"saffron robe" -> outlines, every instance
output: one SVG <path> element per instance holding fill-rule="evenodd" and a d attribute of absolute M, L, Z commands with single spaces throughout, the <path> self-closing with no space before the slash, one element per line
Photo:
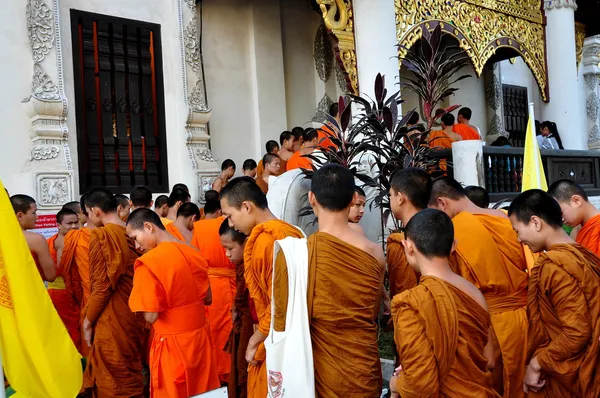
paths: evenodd
<path fill-rule="evenodd" d="M 331 138 L 337 138 L 335 134 L 329 125 L 323 124 L 321 128 L 317 129 L 318 137 L 318 145 L 323 148 L 331 148 L 334 150 L 336 149 L 336 145 L 333 142 Z"/>
<path fill-rule="evenodd" d="M 554 398 L 573 397 L 600 397 L 600 259 L 587 249 L 579 245 L 560 244 L 552 246 L 547 252 L 541 253 L 530 275 L 527 310 L 529 318 L 528 345 L 528 360 L 536 356 L 545 378 L 546 383 L 539 393 L 529 392 L 529 397 L 550 397 Z"/>
<path fill-rule="evenodd" d="M 429 133 L 429 147 L 437 149 L 451 149 L 454 141 L 442 130 L 434 130 Z"/>
<path fill-rule="evenodd" d="M 165 226 L 165 228 L 172 236 L 181 241 L 184 241 L 185 243 L 185 239 L 173 222 L 171 222 Z"/>
<path fill-rule="evenodd" d="M 582 246 L 586 248 L 600 257 L 600 214 L 595 216 L 586 222 L 578 233 L 576 237 L 576 242 Z"/>
<path fill-rule="evenodd" d="M 382 382 L 381 365 L 379 357 L 375 316 L 379 309 L 384 272 L 378 261 L 368 253 L 329 234 L 318 232 L 308 237 L 308 313 L 314 362 L 316 397 L 338 397 L 355 396 L 375 398 L 381 396 Z M 277 256 L 273 295 L 275 302 L 274 327 L 276 331 L 284 331 L 288 297 L 287 268 L 284 255 Z"/>
<path fill-rule="evenodd" d="M 389 273 L 389 279 L 390 295 L 392 298 L 406 290 L 416 287 L 420 276 L 409 264 L 406 258 L 404 248 L 401 242 L 404 240 L 404 233 L 394 233 L 389 235 L 386 247 L 386 257 Z"/>
<path fill-rule="evenodd" d="M 258 163 L 257 168 L 257 175 L 256 179 L 258 179 L 262 176 L 264 171 L 264 166 L 262 158 Z M 286 171 L 287 163 L 288 162 L 280 158 L 280 169 L 279 173 L 275 174 L 275 176 L 278 176 L 282 174 Z"/>
<path fill-rule="evenodd" d="M 264 194 L 267 194 L 269 187 L 267 181 L 266 183 L 262 177 L 258 177 L 255 181 L 258 186 Z"/>
<path fill-rule="evenodd" d="M 286 171 L 294 170 L 298 168 L 312 170 L 312 163 L 311 159 L 303 156 L 302 157 L 301 150 L 294 153 L 291 158 L 287 162 L 286 167 Z"/>
<path fill-rule="evenodd" d="M 89 251 L 91 292 L 85 312 L 93 327 L 93 341 L 84 375 L 84 388 L 92 388 L 93 397 L 140 397 L 143 393 L 142 364 L 145 319 L 141 314 L 133 314 L 129 308 L 128 303 L 133 284 L 134 263 L 139 255 L 135 248 L 135 242 L 126 235 L 125 227 L 113 224 L 108 225 L 93 230 L 90 238 Z"/>
<path fill-rule="evenodd" d="M 274 243 L 289 236 L 302 239 L 303 234 L 299 229 L 281 220 L 271 220 L 254 227 L 245 245 L 244 252 L 245 279 L 248 290 L 256 310 L 258 321 L 258 330 L 265 335 L 269 333 L 271 322 L 271 307 Z M 260 343 L 253 359 L 258 363 L 248 367 L 247 393 L 249 398 L 263 398 L 267 396 L 268 390 L 265 356 L 266 354 L 264 344 Z"/>
<path fill-rule="evenodd" d="M 184 243 L 163 242 L 136 260 L 133 287 L 128 304 L 133 312 L 158 312 L 158 318 L 152 326 L 154 332 L 150 350 L 151 396 L 155 398 L 188 398 L 215 389 L 220 386 L 214 362 L 208 324 L 205 319 L 205 307 L 204 302 L 209 286 L 206 261 L 196 249 Z"/>
<path fill-rule="evenodd" d="M 525 370 L 527 327 L 527 317 L 526 310 L 528 277 L 526 271 L 526 262 L 522 246 L 519 242 L 510 222 L 507 218 L 462 212 L 453 218 L 457 248 L 451 257 L 451 263 L 455 272 L 478 287 L 487 301 L 494 333 L 491 337 L 496 359 L 496 366 L 493 373 L 495 386 L 503 386 L 503 397 L 523 397 L 522 384 Z"/>
<path fill-rule="evenodd" d="M 491 375 L 487 368 L 487 359 L 483 354 L 488 338 L 490 319 L 488 312 L 476 301 L 467 294 L 451 284 L 433 276 L 423 276 L 419 285 L 394 297 L 392 307 L 396 344 L 402 369 L 395 386 L 402 398 L 441 397 L 497 397 L 497 393 L 493 390 Z"/>
<path fill-rule="evenodd" d="M 67 288 L 63 274 L 63 269 L 57 266 L 57 275 L 55 281 L 48 283 L 48 293 L 57 312 L 68 332 L 76 348 L 81 352 L 80 306 L 74 293 Z M 57 262 L 57 252 L 55 246 L 55 242 L 59 234 L 56 234 L 48 239 L 48 243 L 50 254 L 56 266 Z M 71 270 L 67 268 L 67 273 Z M 72 283 L 69 287 L 72 287 Z"/>
<path fill-rule="evenodd" d="M 473 129 L 469 125 L 461 123 L 455 123 L 453 126 L 452 130 L 463 138 L 463 140 L 481 140 L 481 138 L 477 130 Z"/>
<path fill-rule="evenodd" d="M 173 220 L 166 218 L 161 217 L 160 219 L 163 225 L 166 228 L 167 225 L 173 222 Z"/>
<path fill-rule="evenodd" d="M 236 291 L 236 278 L 235 265 L 227 258 L 226 253 L 220 242 L 219 229 L 224 220 L 224 216 L 218 218 L 199 221 L 195 222 L 192 244 L 198 248 L 208 267 L 208 276 L 212 292 L 212 302 L 208 309 L 208 321 L 210 325 L 210 332 L 212 337 L 213 349 L 216 360 L 216 367 L 217 373 L 222 381 L 227 381 L 231 363 L 231 355 L 224 349 L 228 342 L 233 325 L 231 311 Z"/>

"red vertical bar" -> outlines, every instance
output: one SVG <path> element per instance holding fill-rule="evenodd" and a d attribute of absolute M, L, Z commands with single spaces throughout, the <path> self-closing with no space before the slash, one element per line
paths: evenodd
<path fill-rule="evenodd" d="M 155 136 L 157 143 L 155 149 L 156 156 L 157 162 L 159 159 L 159 149 L 158 138 L 159 134 L 158 129 L 158 123 L 157 100 L 156 75 L 155 68 L 155 59 L 154 48 L 153 33 L 154 32 L 150 31 L 150 43 L 151 69 L 152 91 L 152 98 L 153 120 L 154 137 Z"/>
<path fill-rule="evenodd" d="M 102 174 L 103 181 L 105 182 L 104 152 L 103 140 L 102 119 L 102 105 L 100 91 L 99 61 L 98 37 L 97 30 L 97 23 L 95 20 L 93 23 L 93 37 L 94 55 L 94 59 L 95 67 L 94 65 L 95 79 L 96 107 L 100 154 L 100 166 Z"/>
<path fill-rule="evenodd" d="M 82 93 L 81 98 L 82 100 L 81 109 L 83 124 L 83 133 L 85 148 L 88 149 L 88 141 L 87 118 L 86 112 L 87 110 L 86 102 L 85 83 L 85 67 L 84 63 L 83 40 L 83 26 L 80 21 L 78 24 L 79 56 L 79 60 L 81 83 L 81 87 Z M 83 171 L 89 176 L 90 165 L 89 152 L 87 155 L 86 169 Z M 79 154 L 79 156 L 86 156 L 83 154 Z"/>

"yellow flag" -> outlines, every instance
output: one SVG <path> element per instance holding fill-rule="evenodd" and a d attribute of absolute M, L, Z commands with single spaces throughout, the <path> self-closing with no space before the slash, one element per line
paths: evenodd
<path fill-rule="evenodd" d="M 82 385 L 82 374 L 81 357 L 56 311 L 39 274 L 2 183 L 0 183 L 0 346 L 5 375 L 16 394 L 12 397 L 23 397 L 40 398 L 44 397 L 61 398 L 72 398 L 77 396 Z"/>
<path fill-rule="evenodd" d="M 530 104 L 529 109 L 529 117 L 524 150 L 524 156 L 522 180 L 522 192 L 532 189 L 541 189 L 547 192 L 548 188 L 540 152 L 534 128 L 533 104 Z"/>

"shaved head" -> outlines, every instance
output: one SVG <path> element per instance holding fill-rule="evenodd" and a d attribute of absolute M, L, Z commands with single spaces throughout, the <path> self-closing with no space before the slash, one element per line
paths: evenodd
<path fill-rule="evenodd" d="M 244 202 L 252 202 L 258 209 L 267 209 L 268 207 L 266 196 L 261 190 L 256 183 L 255 180 L 249 177 L 240 177 L 232 180 L 223 188 L 220 194 L 220 200 L 226 200 L 229 205 L 239 210 Z"/>
<path fill-rule="evenodd" d="M 161 230 L 166 230 L 160 218 L 155 212 L 150 209 L 144 208 L 139 208 L 132 212 L 129 216 L 126 224 L 128 228 L 135 229 L 143 229 L 146 222 L 154 224 L 157 228 Z"/>
<path fill-rule="evenodd" d="M 589 201 L 588 196 L 580 185 L 571 180 L 564 179 L 556 182 L 552 184 L 548 190 L 548 194 L 555 198 L 558 202 L 570 202 L 572 197 L 575 195 L 581 196 L 585 201 Z"/>
<path fill-rule="evenodd" d="M 32 205 L 35 205 L 36 203 L 35 199 L 27 195 L 17 194 L 10 197 L 10 201 L 12 206 L 15 213 L 27 213 L 31 209 Z"/>
<path fill-rule="evenodd" d="M 434 181 L 432 187 L 431 196 L 429 200 L 429 206 L 435 206 L 439 198 L 445 198 L 456 201 L 467 197 L 465 190 L 460 183 L 452 178 L 447 177 L 443 177 Z"/>
<path fill-rule="evenodd" d="M 397 193 L 401 193 L 407 197 L 408 199 L 416 209 L 423 209 L 427 208 L 430 199 L 432 187 L 432 180 L 430 176 L 425 170 L 417 168 L 405 168 L 394 173 L 391 179 L 391 188 Z"/>

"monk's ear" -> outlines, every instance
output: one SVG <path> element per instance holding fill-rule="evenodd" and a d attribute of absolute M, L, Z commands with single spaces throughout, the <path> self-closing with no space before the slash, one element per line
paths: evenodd
<path fill-rule="evenodd" d="M 542 220 L 538 217 L 534 215 L 533 215 L 530 220 L 530 223 L 533 224 L 534 229 L 535 227 L 536 232 L 540 232 L 542 225 Z"/>
<path fill-rule="evenodd" d="M 454 253 L 456 250 L 456 249 L 458 242 L 456 239 L 454 239 L 452 245 L 451 249 L 450 254 Z"/>
<path fill-rule="evenodd" d="M 311 207 L 315 208 L 316 204 L 316 199 L 314 193 L 311 191 L 309 191 L 308 195 L 309 203 L 311 206 Z"/>
<path fill-rule="evenodd" d="M 579 195 L 573 195 L 571 198 L 571 203 L 576 207 L 580 207 L 583 203 L 583 198 Z"/>

